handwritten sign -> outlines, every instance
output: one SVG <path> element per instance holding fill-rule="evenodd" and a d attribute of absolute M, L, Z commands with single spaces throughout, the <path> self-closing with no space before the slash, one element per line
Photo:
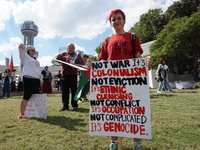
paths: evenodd
<path fill-rule="evenodd" d="M 111 61 L 105 61 L 93 62 L 92 66 L 90 84 L 90 113 L 89 132 L 91 135 L 114 136 L 136 138 L 147 139 L 151 139 L 151 129 L 150 106 L 150 98 L 148 80 L 148 71 L 145 58 L 138 58 L 134 59 Z"/>
<path fill-rule="evenodd" d="M 26 117 L 33 117 L 45 119 L 47 118 L 46 111 L 46 106 L 47 94 L 33 94 L 29 100 L 26 108 L 25 113 Z"/>

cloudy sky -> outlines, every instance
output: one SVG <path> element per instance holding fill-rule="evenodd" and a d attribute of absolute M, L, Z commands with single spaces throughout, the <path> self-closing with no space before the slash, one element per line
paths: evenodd
<path fill-rule="evenodd" d="M 41 66 L 50 65 L 53 57 L 58 54 L 59 47 L 65 46 L 69 43 L 73 43 L 76 45 L 76 49 L 84 51 L 85 54 L 96 55 L 95 49 L 104 39 L 106 37 L 113 33 L 113 31 L 107 19 L 110 11 L 114 9 L 121 9 L 125 12 L 127 20 L 126 21 L 125 30 L 128 31 L 139 19 L 140 15 L 147 13 L 149 9 L 161 8 L 164 12 L 176 0 L 105 0 L 0 0 L 0 65 L 5 65 L 5 57 L 9 58 L 13 56 L 14 65 L 18 65 L 20 64 L 18 49 L 18 45 L 23 42 L 23 36 L 20 30 L 20 26 L 24 21 L 29 20 L 33 21 L 39 27 L 39 32 L 34 41 L 34 45 L 39 53 L 38 59 L 40 62 Z"/>

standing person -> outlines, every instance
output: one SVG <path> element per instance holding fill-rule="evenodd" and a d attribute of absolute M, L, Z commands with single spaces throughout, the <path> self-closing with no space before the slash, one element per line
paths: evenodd
<path fill-rule="evenodd" d="M 85 54 L 83 56 L 84 65 L 86 65 L 86 63 L 89 58 L 89 56 Z"/>
<path fill-rule="evenodd" d="M 2 73 L 0 73 L 0 94 L 2 94 L 3 87 L 2 83 L 3 85 L 2 80 Z"/>
<path fill-rule="evenodd" d="M 71 104 L 73 108 L 73 111 L 77 111 L 78 109 L 78 105 L 77 101 L 74 100 L 75 95 L 77 88 L 77 74 L 78 72 L 76 68 L 71 67 L 68 65 L 62 63 L 62 77 L 63 75 L 62 82 L 62 100 L 63 106 L 60 110 L 60 111 L 69 110 L 69 95 L 71 91 Z M 76 53 L 75 50 L 75 46 L 73 43 L 69 43 L 67 47 L 68 52 L 64 52 L 56 56 L 57 59 L 63 61 L 70 63 L 80 64 L 83 65 L 84 63 L 82 58 L 81 55 Z"/>
<path fill-rule="evenodd" d="M 116 10 L 112 10 L 108 18 L 109 21 L 114 30 L 115 34 L 112 34 L 109 39 L 109 43 L 107 38 L 103 41 L 102 46 L 99 57 L 100 60 L 119 60 L 137 58 L 141 58 L 142 56 L 140 55 L 144 52 L 143 51 L 140 44 L 139 39 L 137 35 L 134 35 L 134 49 L 132 48 L 132 44 L 131 33 L 125 31 L 124 28 L 125 22 L 126 20 L 125 15 L 123 11 L 119 9 L 114 9 Z M 117 150 L 118 148 L 118 141 L 117 143 L 118 137 L 111 136 L 110 140 L 110 150 Z M 136 139 L 135 137 L 134 142 L 134 150 L 142 150 L 142 149 L 141 142 L 140 144 L 141 139 Z M 148 56 L 147 60 L 147 64 L 149 67 L 152 63 L 152 61 L 151 57 Z"/>
<path fill-rule="evenodd" d="M 169 66 L 165 65 L 165 61 L 164 59 L 160 59 L 158 67 L 156 73 L 156 77 L 160 78 L 159 79 L 159 84 L 158 88 L 157 93 L 162 93 L 163 87 L 165 87 L 165 90 L 169 90 L 170 92 L 174 92 L 172 89 L 172 88 L 169 83 L 168 78 L 168 67 Z"/>
<path fill-rule="evenodd" d="M 42 91 L 42 93 L 48 93 L 46 94 L 52 93 L 52 87 L 51 83 L 52 79 L 52 75 L 50 71 L 48 70 L 48 66 L 45 66 L 44 71 L 43 69 L 41 73 L 43 76 Z"/>
<path fill-rule="evenodd" d="M 89 86 L 90 88 L 90 81 L 89 83 L 90 79 L 88 79 L 87 83 L 85 85 L 82 90 L 81 95 L 79 100 L 82 102 L 82 101 L 88 101 L 87 96 L 85 96 L 89 93 L 90 89 Z M 88 75 L 89 77 L 90 75 L 90 69 L 92 61 L 93 60 L 90 60 L 88 55 L 84 54 L 83 57 L 84 65 L 86 65 L 88 69 L 89 70 L 85 71 Z M 82 73 L 81 71 L 80 78 L 81 78 Z M 79 81 L 80 83 L 80 80 Z M 83 97 L 83 100 L 82 99 Z"/>
<path fill-rule="evenodd" d="M 16 90 L 16 78 L 15 74 L 16 70 L 14 68 L 11 73 L 12 78 L 11 85 L 11 92 L 15 92 Z"/>
<path fill-rule="evenodd" d="M 13 76 L 12 78 L 11 74 L 10 69 L 6 69 L 2 75 L 3 90 L 2 92 L 3 92 L 1 97 L 0 98 L 4 98 L 6 95 L 8 99 L 10 96 L 10 92 L 11 88 L 10 87 Z"/>
<path fill-rule="evenodd" d="M 17 91 L 19 92 L 23 91 L 23 77 L 22 79 L 21 74 L 18 78 L 18 84 Z"/>
<path fill-rule="evenodd" d="M 57 82 L 57 88 L 58 90 L 62 89 L 61 84 L 61 79 L 62 77 L 61 70 L 59 70 L 57 76 L 56 74 Z"/>
<path fill-rule="evenodd" d="M 40 85 L 40 77 L 41 75 L 40 64 L 38 60 L 37 61 L 38 53 L 33 46 L 27 46 L 26 49 L 24 44 L 20 44 L 19 47 L 19 54 L 22 66 L 23 66 L 21 71 L 22 71 L 21 73 L 23 77 L 23 91 L 24 89 L 23 96 L 23 100 L 22 98 L 20 109 L 21 113 L 18 118 L 19 119 L 27 119 L 27 117 L 25 115 L 25 110 L 27 106 L 29 100 L 32 95 L 38 93 L 41 86 Z"/>

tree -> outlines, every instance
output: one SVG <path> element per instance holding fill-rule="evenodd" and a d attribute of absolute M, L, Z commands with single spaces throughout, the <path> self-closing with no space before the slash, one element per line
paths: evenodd
<path fill-rule="evenodd" d="M 161 32 L 164 28 L 164 26 L 168 24 L 168 22 L 174 20 L 174 19 L 178 19 L 186 16 L 190 17 L 193 13 L 200 11 L 200 0 L 183 0 L 175 2 L 170 6 L 168 8 L 164 15 L 161 9 L 151 9 L 146 13 L 140 16 L 140 18 L 139 22 L 135 23 L 133 27 L 131 28 L 129 32 L 133 32 L 139 36 L 141 43 L 149 42 L 150 41 L 155 40 L 157 34 Z"/>
<path fill-rule="evenodd" d="M 131 28 L 129 32 L 133 32 L 139 36 L 141 44 L 142 43 L 148 42 L 154 40 L 155 40 L 156 34 L 158 34 L 163 28 L 165 24 L 162 23 L 166 22 L 163 20 L 165 19 L 164 16 L 161 15 L 162 13 L 161 9 L 150 9 L 148 12 L 142 15 L 141 14 L 140 21 L 135 24 L 134 27 Z"/>
<path fill-rule="evenodd" d="M 200 55 L 200 12 L 196 12 L 198 13 L 194 13 L 191 17 L 185 17 L 171 21 L 165 27 L 157 36 L 157 40 L 150 46 L 150 52 L 152 56 L 156 60 L 160 59 L 158 58 L 163 58 L 167 60 L 168 65 L 171 67 L 177 67 L 179 72 L 177 73 L 182 74 L 186 71 L 191 71 L 191 70 L 195 65 L 195 63 Z M 154 69 L 157 65 L 157 61 L 153 63 Z"/>
<path fill-rule="evenodd" d="M 200 7 L 200 0 L 183 0 L 175 2 L 171 5 L 171 7 L 170 5 L 165 13 L 165 15 L 168 20 L 169 21 L 187 16 L 189 17 L 194 13 L 199 11 Z"/>
<path fill-rule="evenodd" d="M 95 50 L 98 56 L 97 57 L 99 56 L 101 49 L 101 43 L 98 47 L 97 46 Z M 97 60 L 99 60 L 98 57 Z"/>
<path fill-rule="evenodd" d="M 88 58 L 94 61 L 99 61 L 98 57 L 94 56 L 91 56 Z"/>

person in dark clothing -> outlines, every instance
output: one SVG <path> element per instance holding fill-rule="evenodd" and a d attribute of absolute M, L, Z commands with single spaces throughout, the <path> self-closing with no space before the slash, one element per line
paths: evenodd
<path fill-rule="evenodd" d="M 52 84 L 51 86 L 52 77 L 51 73 L 48 69 L 48 66 L 45 66 L 44 71 L 43 69 L 41 73 L 43 76 L 42 91 L 42 93 L 48 93 L 46 94 L 52 93 Z"/>
<path fill-rule="evenodd" d="M 81 95 L 79 99 L 80 102 L 84 101 L 88 101 L 87 96 L 85 95 L 89 94 L 90 88 L 90 79 L 88 79 L 88 81 L 85 85 L 82 90 Z M 92 60 L 88 58 L 90 57 L 89 56 L 85 54 L 83 56 L 84 65 L 87 66 L 89 72 L 90 72 L 91 64 L 92 64 Z"/>
<path fill-rule="evenodd" d="M 15 74 L 16 70 L 14 68 L 11 73 L 12 78 L 11 83 L 11 92 L 15 92 L 16 90 L 16 78 Z"/>
<path fill-rule="evenodd" d="M 62 73 L 61 75 L 61 70 L 59 70 L 57 76 L 56 74 L 57 82 L 57 88 L 58 90 L 62 89 L 61 83 Z"/>
<path fill-rule="evenodd" d="M 3 88 L 2 92 L 3 92 L 1 97 L 0 98 L 4 98 L 6 96 L 8 99 L 10 96 L 10 89 L 11 91 L 10 87 L 11 81 L 13 77 L 12 78 L 11 73 L 9 69 L 6 69 L 2 75 L 3 84 Z"/>
<path fill-rule="evenodd" d="M 78 71 L 77 69 L 63 63 L 62 64 L 62 100 L 63 106 L 60 110 L 60 111 L 69 110 L 69 104 L 70 90 L 71 92 L 71 104 L 73 108 L 73 111 L 77 111 L 78 109 L 78 105 L 77 101 L 74 100 L 75 95 L 77 88 L 77 77 Z M 56 56 L 56 59 L 70 63 L 79 64 L 83 65 L 84 63 L 82 58 L 80 54 L 77 54 L 75 51 L 75 45 L 72 43 L 71 43 L 67 45 L 68 52 L 64 52 Z"/>

